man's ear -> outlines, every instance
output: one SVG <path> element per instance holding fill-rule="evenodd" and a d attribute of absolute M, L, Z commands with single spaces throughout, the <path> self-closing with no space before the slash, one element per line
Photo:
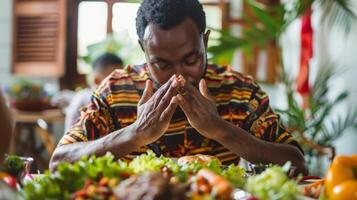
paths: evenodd
<path fill-rule="evenodd" d="M 204 43 L 206 50 L 208 46 L 208 42 L 210 34 L 211 31 L 209 30 L 208 29 L 204 35 Z"/>
<path fill-rule="evenodd" d="M 144 44 L 144 41 L 140 39 L 139 38 L 138 43 L 139 43 L 141 48 L 144 53 L 145 51 L 144 46 L 143 42 Z"/>

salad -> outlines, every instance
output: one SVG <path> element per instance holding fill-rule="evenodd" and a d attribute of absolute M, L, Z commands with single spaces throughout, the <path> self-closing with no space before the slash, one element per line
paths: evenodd
<path fill-rule="evenodd" d="M 246 178 L 246 173 L 244 169 L 236 165 L 222 166 L 218 159 L 208 159 L 203 162 L 199 159 L 195 159 L 182 163 L 163 156 L 158 157 L 151 151 L 137 157 L 130 162 L 126 162 L 121 160 L 116 161 L 113 155 L 109 153 L 102 157 L 84 157 L 76 163 L 61 163 L 54 174 L 47 171 L 44 175 L 37 177 L 32 181 L 27 183 L 20 192 L 22 197 L 29 200 L 46 199 L 108 199 L 112 200 L 135 199 L 187 199 L 196 200 L 233 199 L 233 195 L 236 188 L 244 189 L 260 199 L 294 199 L 294 195 L 299 193 L 296 182 L 288 179 L 283 168 L 277 166 L 273 166 L 259 175 Z"/>
<path fill-rule="evenodd" d="M 247 180 L 245 187 L 246 191 L 252 194 L 261 200 L 292 200 L 296 199 L 296 195 L 300 193 L 298 186 L 296 181 L 288 178 L 287 173 L 290 168 L 290 163 L 288 163 L 283 166 L 284 167 L 274 166 L 266 169 L 265 171 L 258 175 L 249 177 Z"/>

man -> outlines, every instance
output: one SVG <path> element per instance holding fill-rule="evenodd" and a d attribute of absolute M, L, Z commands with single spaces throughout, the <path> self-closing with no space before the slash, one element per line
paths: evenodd
<path fill-rule="evenodd" d="M 80 115 L 81 108 L 87 106 L 90 102 L 93 91 L 108 75 L 116 69 L 120 69 L 123 68 L 123 61 L 117 56 L 113 54 L 109 53 L 105 53 L 98 57 L 93 63 L 93 69 L 89 77 L 90 81 L 89 85 L 90 83 L 91 88 L 87 88 L 82 90 L 75 94 L 66 110 L 65 126 L 65 130 L 68 131 L 76 122 Z"/>
<path fill-rule="evenodd" d="M 147 63 L 141 66 L 130 66 L 125 70 L 117 70 L 105 79 L 93 95 L 92 103 L 81 117 L 79 123 L 75 126 L 63 137 L 53 155 L 50 166 L 52 171 L 58 163 L 63 161 L 74 162 L 84 155 L 103 155 L 110 150 L 117 158 L 129 158 L 151 149 L 158 154 L 173 157 L 200 153 L 217 156 L 224 164 L 237 163 L 240 156 L 253 163 L 271 163 L 282 164 L 290 160 L 299 172 L 306 172 L 303 155 L 298 144 L 285 129 L 281 123 L 279 117 L 271 110 L 267 96 L 252 79 L 230 69 L 230 68 L 207 64 L 206 52 L 209 31 L 205 32 L 205 14 L 200 3 L 196 0 L 143 0 L 137 14 L 136 25 L 140 44 L 146 56 Z"/>
<path fill-rule="evenodd" d="M 0 144 L 0 162 L 1 164 L 4 158 L 5 158 L 3 154 L 8 153 L 11 139 L 12 131 L 13 126 L 11 116 L 9 111 L 6 105 L 5 100 L 2 95 L 1 88 L 0 91 L 0 133 L 1 137 Z"/>

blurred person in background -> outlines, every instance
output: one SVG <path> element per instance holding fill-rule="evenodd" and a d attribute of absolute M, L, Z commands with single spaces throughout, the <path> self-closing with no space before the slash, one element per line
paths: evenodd
<path fill-rule="evenodd" d="M 0 137 L 1 135 L 0 144 L 0 162 L 1 164 L 4 158 L 4 154 L 8 153 L 11 140 L 11 138 L 13 126 L 11 115 L 9 110 L 6 104 L 4 97 L 3 97 L 1 89 L 0 90 Z"/>
<path fill-rule="evenodd" d="M 93 63 L 93 69 L 89 76 L 89 87 L 77 92 L 71 100 L 69 105 L 66 109 L 65 126 L 65 132 L 74 125 L 79 117 L 81 113 L 81 109 L 85 109 L 85 107 L 90 103 L 92 94 L 94 89 L 111 73 L 116 69 L 120 69 L 123 68 L 123 62 L 121 58 L 111 53 L 105 53 L 98 57 Z"/>

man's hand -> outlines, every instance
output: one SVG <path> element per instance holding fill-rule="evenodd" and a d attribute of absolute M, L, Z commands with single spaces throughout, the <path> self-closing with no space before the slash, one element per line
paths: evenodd
<path fill-rule="evenodd" d="M 178 81 L 176 75 L 174 75 L 163 85 L 153 94 L 153 84 L 151 80 L 146 81 L 146 86 L 141 99 L 138 104 L 137 120 L 134 124 L 139 141 L 145 145 L 153 142 L 160 138 L 168 128 L 171 119 L 177 106 L 177 104 L 173 101 L 173 97 L 177 94 L 179 86 L 178 85 Z"/>
<path fill-rule="evenodd" d="M 201 79 L 198 90 L 192 85 L 186 82 L 181 75 L 179 78 L 179 83 L 182 84 L 180 90 L 179 94 L 173 99 L 181 108 L 184 112 L 191 126 L 197 130 L 201 134 L 206 137 L 211 139 L 215 139 L 216 135 L 215 130 L 218 123 L 221 119 L 220 115 L 218 114 L 215 102 L 209 93 L 205 80 Z"/>

